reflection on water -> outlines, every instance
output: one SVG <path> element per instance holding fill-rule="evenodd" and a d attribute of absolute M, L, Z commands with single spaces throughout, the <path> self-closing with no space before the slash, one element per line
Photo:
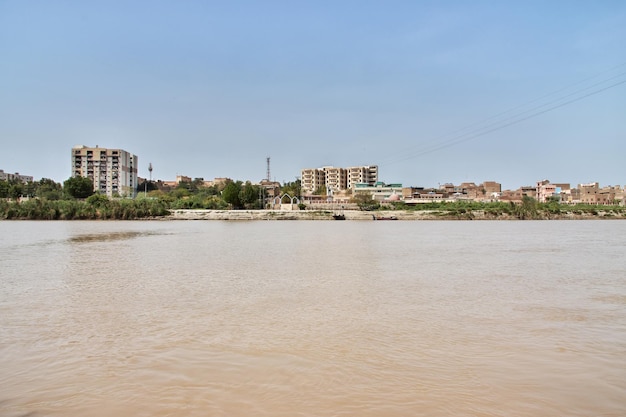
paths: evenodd
<path fill-rule="evenodd" d="M 396 416 L 417 415 L 440 416 L 617 416 L 626 415 L 626 297 L 625 222 L 208 222 L 0 222 L 0 416 L 100 416 L 123 415 L 156 416 Z"/>
<path fill-rule="evenodd" d="M 72 243 L 99 242 L 121 240 L 131 239 L 137 237 L 154 235 L 157 234 L 152 232 L 146 231 L 123 231 L 119 232 L 111 232 L 92 234 L 84 234 L 72 236 L 68 238 L 68 241 Z"/>

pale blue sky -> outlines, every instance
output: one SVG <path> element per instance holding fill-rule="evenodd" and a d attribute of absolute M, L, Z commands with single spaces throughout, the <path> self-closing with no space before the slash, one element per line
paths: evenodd
<path fill-rule="evenodd" d="M 140 156 L 140 176 L 148 177 L 148 162 L 154 164 L 153 179 L 171 180 L 178 174 L 209 179 L 220 177 L 257 181 L 266 175 L 265 157 L 271 156 L 272 180 L 293 181 L 303 168 L 379 164 L 381 181 L 426 187 L 451 182 L 496 180 L 511 190 L 543 179 L 573 183 L 598 181 L 603 185 L 626 184 L 626 1 L 198 1 L 0 0 L 0 169 L 62 181 L 70 176 L 70 149 L 77 144 L 124 149 Z"/>

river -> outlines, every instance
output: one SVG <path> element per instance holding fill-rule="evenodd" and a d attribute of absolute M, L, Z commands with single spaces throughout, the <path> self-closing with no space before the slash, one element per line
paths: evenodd
<path fill-rule="evenodd" d="M 394 222 L 272 221 L 120 221 L 70 222 L 0 221 L 0 417 L 80 416 L 455 416 L 626 416 L 626 221 L 591 221 L 400 221 Z"/>

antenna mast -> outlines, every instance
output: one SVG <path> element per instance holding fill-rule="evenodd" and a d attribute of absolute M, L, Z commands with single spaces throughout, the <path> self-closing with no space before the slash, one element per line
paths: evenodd
<path fill-rule="evenodd" d="M 270 157 L 267 157 L 266 160 L 267 167 L 266 174 L 266 179 L 269 183 L 271 179 L 270 170 Z"/>

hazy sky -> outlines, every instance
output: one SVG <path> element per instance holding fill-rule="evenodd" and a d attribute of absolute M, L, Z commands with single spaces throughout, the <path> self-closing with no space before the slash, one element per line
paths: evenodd
<path fill-rule="evenodd" d="M 316 1 L 0 0 L 0 169 L 62 182 L 71 175 L 70 149 L 77 144 L 124 149 L 139 156 L 139 176 L 148 177 L 148 162 L 153 163 L 153 179 L 173 180 L 177 174 L 208 179 L 219 177 L 257 181 L 266 176 L 266 156 L 271 157 L 271 177 L 279 182 L 294 180 L 303 168 L 378 164 L 382 181 L 413 186 L 436 186 L 440 183 L 495 180 L 512 189 L 544 179 L 575 184 L 597 180 L 603 185 L 626 184 L 626 2 L 622 0 L 458 1 Z"/>

